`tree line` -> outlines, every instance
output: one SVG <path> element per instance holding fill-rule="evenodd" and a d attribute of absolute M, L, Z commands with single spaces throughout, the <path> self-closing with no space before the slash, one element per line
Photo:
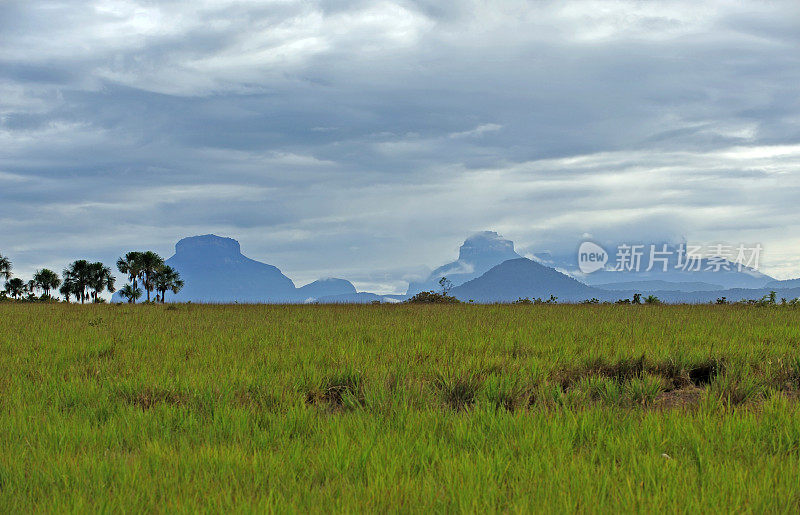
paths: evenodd
<path fill-rule="evenodd" d="M 0 254 L 0 279 L 4 279 L 4 290 L 0 291 L 0 300 L 11 298 L 20 301 L 39 301 L 57 300 L 53 294 L 56 290 L 67 303 L 73 299 L 82 304 L 88 301 L 96 303 L 105 301 L 100 295 L 104 292 L 113 293 L 117 291 L 115 287 L 116 278 L 112 274 L 112 269 L 101 262 L 92 262 L 82 259 L 74 261 L 62 271 L 61 276 L 49 269 L 41 269 L 36 271 L 31 279 L 27 281 L 12 275 L 12 264 L 9 258 Z M 166 264 L 163 258 L 153 251 L 132 251 L 117 259 L 116 267 L 130 282 L 119 290 L 119 295 L 129 303 L 135 303 L 145 294 L 147 302 L 165 302 L 167 292 L 178 293 L 185 285 L 178 271 Z"/>

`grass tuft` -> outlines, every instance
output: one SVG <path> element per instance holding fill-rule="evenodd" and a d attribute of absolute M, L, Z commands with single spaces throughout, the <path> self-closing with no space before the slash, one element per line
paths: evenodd
<path fill-rule="evenodd" d="M 308 391 L 306 395 L 306 403 L 309 405 L 320 405 L 325 406 L 335 411 L 348 411 L 363 407 L 365 402 L 364 383 L 361 374 L 354 372 L 346 372 L 331 376 L 323 380 L 322 384 Z"/>
<path fill-rule="evenodd" d="M 622 398 L 622 391 L 618 382 L 612 378 L 601 375 L 593 375 L 583 379 L 578 386 L 578 390 L 583 391 L 591 401 L 598 402 L 611 406 L 616 406 L 621 404 Z"/>
<path fill-rule="evenodd" d="M 483 380 L 480 374 L 472 373 L 464 375 L 437 374 L 434 384 L 440 392 L 444 403 L 451 408 L 458 411 L 467 409 L 474 404 L 477 392 L 483 384 Z"/>
<path fill-rule="evenodd" d="M 764 384 L 755 377 L 750 370 L 737 369 L 715 377 L 708 389 L 708 394 L 711 399 L 715 399 L 721 402 L 725 405 L 740 405 L 746 402 L 763 399 L 765 397 L 767 390 Z"/>
<path fill-rule="evenodd" d="M 624 386 L 624 394 L 629 403 L 635 405 L 648 406 L 652 405 L 660 393 L 667 389 L 665 379 L 659 376 L 648 373 L 639 378 L 632 379 L 626 382 Z"/>
<path fill-rule="evenodd" d="M 487 402 L 497 410 L 502 409 L 511 412 L 513 412 L 529 403 L 529 400 L 531 395 L 529 389 L 524 386 L 518 377 L 511 377 L 507 375 L 502 375 L 492 374 L 484 381 L 482 390 Z"/>

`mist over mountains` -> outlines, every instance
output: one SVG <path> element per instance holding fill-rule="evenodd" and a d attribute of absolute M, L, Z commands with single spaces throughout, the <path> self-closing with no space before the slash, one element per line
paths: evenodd
<path fill-rule="evenodd" d="M 443 277 L 447 277 L 453 285 L 457 286 L 481 276 L 494 266 L 508 260 L 517 259 L 523 257 L 515 252 L 513 241 L 504 239 L 494 231 L 483 231 L 475 234 L 467 238 L 460 248 L 458 259 L 437 268 L 423 281 L 410 283 L 406 295 L 413 295 L 422 291 L 438 290 L 439 286 L 438 281 Z"/>
<path fill-rule="evenodd" d="M 342 278 L 322 278 L 299 288 L 275 266 L 251 259 L 242 254 L 239 243 L 234 239 L 210 234 L 183 238 L 176 244 L 175 254 L 165 261 L 180 273 L 186 285 L 178 294 L 167 298 L 171 302 L 242 303 L 350 303 L 399 302 L 421 291 L 436 291 L 440 289 L 439 280 L 444 276 L 453 284 L 450 294 L 463 301 L 484 302 L 510 302 L 522 298 L 548 298 L 553 295 L 563 302 L 578 302 L 589 299 L 608 301 L 632 297 L 634 293 L 653 294 L 665 302 L 711 302 L 723 296 L 729 300 L 758 299 L 774 289 L 787 298 L 800 297 L 800 279 L 778 281 L 753 269 L 733 267 L 729 270 L 716 272 L 704 269 L 709 263 L 703 260 L 701 270 L 696 272 L 674 269 L 672 261 L 666 271 L 659 268 L 643 272 L 601 270 L 593 274 L 572 276 L 555 269 L 552 257 L 528 259 L 515 250 L 513 242 L 492 231 L 485 231 L 470 235 L 460 247 L 457 259 L 436 268 L 422 281 L 410 282 L 406 295 L 383 295 L 367 292 L 358 292 L 351 282 Z M 575 269 L 574 263 L 561 262 L 560 270 Z M 122 301 L 116 293 L 111 301 Z"/>

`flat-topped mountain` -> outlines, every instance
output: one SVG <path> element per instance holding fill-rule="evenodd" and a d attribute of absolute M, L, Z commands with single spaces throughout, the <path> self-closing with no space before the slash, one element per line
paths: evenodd
<path fill-rule="evenodd" d="M 185 283 L 183 290 L 173 297 L 173 301 L 216 302 L 245 302 L 290 301 L 296 298 L 295 284 L 276 267 L 248 258 L 241 253 L 239 243 L 233 239 L 209 234 L 181 239 L 176 245 L 174 255 L 165 262 L 179 271 Z"/>

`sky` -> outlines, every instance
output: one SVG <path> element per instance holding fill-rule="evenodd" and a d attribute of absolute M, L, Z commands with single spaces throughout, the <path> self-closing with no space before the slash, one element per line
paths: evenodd
<path fill-rule="evenodd" d="M 455 258 L 459 244 L 474 231 L 493 230 L 514 241 L 520 253 L 573 254 L 584 237 L 600 241 L 677 241 L 759 243 L 764 247 L 761 270 L 777 278 L 800 277 L 800 1 L 692 1 L 475 1 L 35 0 L 0 0 L 0 253 L 11 258 L 16 274 L 24 276 L 43 266 L 58 270 L 77 257 L 113 262 L 128 249 L 153 249 L 168 258 L 181 237 L 210 233 L 237 238 L 246 256 L 276 265 L 299 286 L 322 276 L 344 277 L 368 292 L 404 292 L 408 280 Z"/>

